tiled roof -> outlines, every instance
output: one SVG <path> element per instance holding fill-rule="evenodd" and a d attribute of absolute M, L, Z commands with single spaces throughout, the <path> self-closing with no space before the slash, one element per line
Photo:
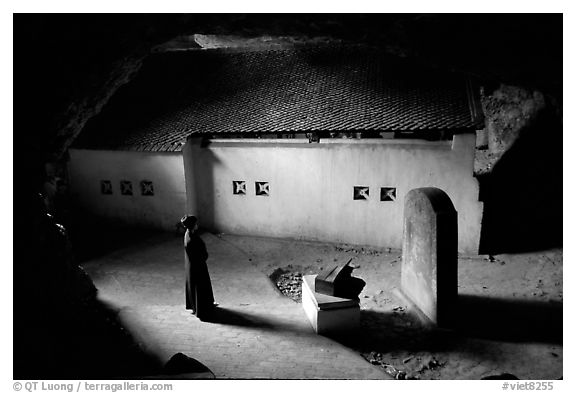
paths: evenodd
<path fill-rule="evenodd" d="M 405 64 L 368 49 L 355 47 L 319 47 L 285 50 L 242 52 L 226 50 L 202 50 L 156 55 L 147 62 L 137 77 L 114 96 L 99 115 L 89 122 L 75 143 L 75 147 L 98 149 L 161 151 L 179 151 L 190 134 L 307 132 L 312 131 L 395 131 L 472 130 L 479 127 L 482 120 L 476 113 L 477 104 L 464 77 Z"/>

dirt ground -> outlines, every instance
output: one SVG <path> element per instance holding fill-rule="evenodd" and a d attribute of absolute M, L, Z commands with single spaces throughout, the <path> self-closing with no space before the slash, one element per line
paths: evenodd
<path fill-rule="evenodd" d="M 343 264 L 350 260 L 355 269 L 353 275 L 367 281 L 361 296 L 361 328 L 357 336 L 334 338 L 355 350 L 376 367 L 383 367 L 387 373 L 398 379 L 479 379 L 508 373 L 520 379 L 562 379 L 563 349 L 562 343 L 563 257 L 562 248 L 538 253 L 487 256 L 459 256 L 459 304 L 456 310 L 457 324 L 453 331 L 428 328 L 399 291 L 400 285 L 401 251 L 393 249 L 378 249 L 344 245 L 225 235 L 220 234 L 219 238 L 238 248 L 260 271 L 276 280 L 281 277 L 285 291 L 295 301 L 299 301 L 299 286 L 300 274 L 316 274 L 334 264 Z"/>

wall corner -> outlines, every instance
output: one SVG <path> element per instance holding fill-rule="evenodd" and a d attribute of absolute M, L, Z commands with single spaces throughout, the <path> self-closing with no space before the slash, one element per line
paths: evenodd
<path fill-rule="evenodd" d="M 452 148 L 453 151 L 458 152 L 465 154 L 469 154 L 471 152 L 473 157 L 476 144 L 476 133 L 461 133 L 453 135 Z"/>
<path fill-rule="evenodd" d="M 199 138 L 188 138 L 182 149 L 182 154 L 184 169 L 186 196 L 186 214 L 197 215 L 197 210 L 196 183 L 194 167 L 194 151 L 199 145 Z"/>

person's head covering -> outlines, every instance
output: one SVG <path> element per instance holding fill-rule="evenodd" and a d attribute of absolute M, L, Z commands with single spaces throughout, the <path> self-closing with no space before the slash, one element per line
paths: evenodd
<path fill-rule="evenodd" d="M 192 215 L 184 215 L 181 220 L 182 225 L 188 229 L 194 229 L 194 228 L 198 221 L 197 217 L 196 217 Z"/>

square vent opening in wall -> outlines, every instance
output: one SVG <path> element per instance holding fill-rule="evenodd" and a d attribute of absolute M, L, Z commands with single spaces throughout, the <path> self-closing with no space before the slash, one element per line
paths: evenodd
<path fill-rule="evenodd" d="M 233 194 L 236 195 L 246 195 L 246 182 L 244 181 L 233 181 Z"/>
<path fill-rule="evenodd" d="M 102 180 L 101 179 L 100 184 L 101 193 L 105 195 L 110 195 L 113 193 L 112 190 L 112 184 L 110 180 Z"/>
<path fill-rule="evenodd" d="M 369 198 L 369 187 L 365 186 L 354 186 L 354 200 L 368 200 Z"/>
<path fill-rule="evenodd" d="M 120 184 L 121 194 L 130 196 L 133 195 L 132 183 L 133 182 L 124 180 L 120 182 Z"/>
<path fill-rule="evenodd" d="M 394 187 L 381 187 L 380 196 L 380 201 L 395 201 L 396 199 L 396 188 Z"/>
<path fill-rule="evenodd" d="M 270 194 L 270 190 L 269 183 L 267 182 L 257 182 L 255 183 L 256 191 L 256 195 L 259 196 L 269 196 Z"/>
<path fill-rule="evenodd" d="M 146 196 L 153 196 L 154 194 L 154 189 L 153 182 L 151 181 L 145 181 L 145 180 L 140 182 L 141 190 L 141 195 Z"/>

